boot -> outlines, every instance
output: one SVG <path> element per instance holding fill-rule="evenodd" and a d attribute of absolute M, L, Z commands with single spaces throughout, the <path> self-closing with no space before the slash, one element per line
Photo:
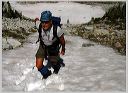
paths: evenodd
<path fill-rule="evenodd" d="M 61 66 L 60 65 L 58 62 L 56 65 L 53 65 L 53 69 L 54 69 L 53 73 L 58 74 L 59 71 Z"/>
<path fill-rule="evenodd" d="M 42 74 L 43 78 L 43 79 L 47 79 L 49 75 L 50 76 L 52 74 L 50 70 L 47 70 L 49 69 L 45 66 L 44 66 L 40 69 L 37 70 Z"/>
<path fill-rule="evenodd" d="M 50 76 L 52 74 L 50 70 L 48 70 L 48 71 L 45 75 L 44 74 L 42 79 L 47 79 L 49 75 Z"/>
<path fill-rule="evenodd" d="M 65 65 L 62 58 L 59 58 L 58 63 L 60 63 L 61 67 L 65 67 Z"/>

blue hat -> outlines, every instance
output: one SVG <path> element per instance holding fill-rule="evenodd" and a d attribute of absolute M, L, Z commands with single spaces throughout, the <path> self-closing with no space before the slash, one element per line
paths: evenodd
<path fill-rule="evenodd" d="M 52 13 L 49 11 L 43 11 L 41 14 L 40 21 L 48 21 L 52 19 Z"/>

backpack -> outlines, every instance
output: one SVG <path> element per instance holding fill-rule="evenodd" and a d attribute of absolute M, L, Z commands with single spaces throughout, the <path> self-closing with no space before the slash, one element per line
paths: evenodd
<path fill-rule="evenodd" d="M 59 26 L 61 29 L 61 23 L 60 25 L 61 19 L 60 17 L 56 17 L 52 16 L 52 22 L 54 26 Z"/>

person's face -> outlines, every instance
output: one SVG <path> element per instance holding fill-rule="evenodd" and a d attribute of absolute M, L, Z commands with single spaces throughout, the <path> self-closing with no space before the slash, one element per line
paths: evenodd
<path fill-rule="evenodd" d="M 46 21 L 42 22 L 42 27 L 44 30 L 48 30 L 52 25 L 52 21 L 50 20 L 51 21 Z"/>

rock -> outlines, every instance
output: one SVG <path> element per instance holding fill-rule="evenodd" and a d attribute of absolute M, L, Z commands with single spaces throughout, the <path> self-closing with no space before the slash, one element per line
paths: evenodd
<path fill-rule="evenodd" d="M 84 43 L 83 42 L 82 47 L 87 47 L 94 46 L 94 44 L 89 44 L 91 43 L 86 44 L 88 43 Z"/>
<path fill-rule="evenodd" d="M 2 49 L 4 50 L 8 49 L 12 49 L 20 46 L 22 44 L 20 42 L 15 39 L 14 39 L 10 37 L 6 40 L 5 38 L 2 38 Z"/>
<path fill-rule="evenodd" d="M 33 24 L 35 23 L 29 20 L 26 20 L 18 18 L 12 19 L 14 18 L 8 18 L 2 17 L 2 37 L 3 35 L 2 39 L 3 43 L 2 45 L 2 49 L 12 49 L 21 45 L 22 42 L 23 44 L 29 34 L 34 33 L 32 32 L 37 32 L 34 30 L 32 30 L 35 24 Z M 8 38 L 7 40 L 3 37 L 7 37 Z M 10 38 L 11 37 L 13 38 Z"/>
<path fill-rule="evenodd" d="M 38 31 L 37 28 L 31 28 L 31 32 L 37 32 Z"/>
<path fill-rule="evenodd" d="M 122 46 L 120 42 L 116 42 L 115 45 L 116 48 L 122 48 Z"/>
<path fill-rule="evenodd" d="M 9 45 L 4 37 L 3 39 L 2 37 L 2 49 L 4 50 L 9 49 Z"/>

